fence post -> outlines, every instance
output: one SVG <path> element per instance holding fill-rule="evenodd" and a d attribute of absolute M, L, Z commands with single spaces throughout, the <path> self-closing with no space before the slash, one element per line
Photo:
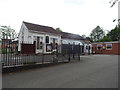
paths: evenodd
<path fill-rule="evenodd" d="M 74 60 L 74 56 L 75 52 L 74 54 L 75 50 L 75 47 L 73 42 L 72 50 L 73 54 L 73 58 Z"/>
<path fill-rule="evenodd" d="M 7 46 L 5 42 L 5 51 L 6 63 L 7 67 L 8 66 L 8 62 L 7 53 Z"/>
<path fill-rule="evenodd" d="M 34 43 L 34 53 L 36 53 L 36 41 L 34 41 L 33 45 Z"/>
<path fill-rule="evenodd" d="M 42 47 L 42 65 L 44 62 L 44 47 Z M 43 46 L 44 46 L 44 45 L 43 44 Z"/>
<path fill-rule="evenodd" d="M 68 59 L 70 63 L 70 42 L 69 44 L 67 52 L 68 50 Z"/>
<path fill-rule="evenodd" d="M 42 53 L 42 65 L 44 62 L 44 53 Z"/>
<path fill-rule="evenodd" d="M 80 53 L 81 49 L 80 47 L 81 47 L 79 42 L 78 48 L 79 46 L 78 55 L 78 59 L 80 62 L 80 55 L 81 51 Z"/>
<path fill-rule="evenodd" d="M 88 51 L 89 49 L 88 53 L 90 56 L 90 46 L 89 44 Z"/>
<path fill-rule="evenodd" d="M 56 42 L 56 57 L 58 57 L 58 44 Z"/>

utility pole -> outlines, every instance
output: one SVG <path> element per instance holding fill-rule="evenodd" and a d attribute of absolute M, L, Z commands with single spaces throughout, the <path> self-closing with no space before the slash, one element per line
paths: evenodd
<path fill-rule="evenodd" d="M 120 25 L 120 0 L 118 3 L 118 25 Z"/>

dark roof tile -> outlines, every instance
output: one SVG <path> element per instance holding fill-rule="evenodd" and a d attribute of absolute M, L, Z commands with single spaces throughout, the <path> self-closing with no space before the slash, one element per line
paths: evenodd
<path fill-rule="evenodd" d="M 84 38 L 77 34 L 75 34 L 64 32 L 60 32 L 62 38 L 72 39 L 79 40 L 86 40 Z"/>
<path fill-rule="evenodd" d="M 46 26 L 35 24 L 27 22 L 24 22 L 23 20 L 23 22 L 29 30 L 37 31 L 46 32 L 50 33 L 59 34 L 54 28 Z"/>

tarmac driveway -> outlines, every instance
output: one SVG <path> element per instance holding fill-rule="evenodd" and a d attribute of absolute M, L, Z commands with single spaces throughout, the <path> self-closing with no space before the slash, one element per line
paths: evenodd
<path fill-rule="evenodd" d="M 3 76 L 3 88 L 117 88 L 118 86 L 118 55 L 91 55 L 89 56 L 81 56 L 81 60 L 80 62 L 76 60 L 69 63 L 62 64 L 48 67 L 34 69 L 22 71 L 20 72 L 5 74 Z"/>

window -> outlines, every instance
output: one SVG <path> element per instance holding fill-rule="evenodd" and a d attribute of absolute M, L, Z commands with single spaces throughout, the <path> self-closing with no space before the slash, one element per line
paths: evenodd
<path fill-rule="evenodd" d="M 112 48 L 112 44 L 106 44 L 106 48 L 107 50 L 111 50 Z"/>
<path fill-rule="evenodd" d="M 57 37 L 56 39 L 55 37 L 55 43 L 59 42 L 58 41 Z"/>
<path fill-rule="evenodd" d="M 100 43 L 98 46 L 97 44 L 97 48 L 99 51 L 102 47 L 102 45 Z"/>
<path fill-rule="evenodd" d="M 34 41 L 37 41 L 37 36 L 34 36 L 33 40 L 34 38 Z"/>
<path fill-rule="evenodd" d="M 33 40 L 36 41 L 37 41 L 37 37 L 39 37 L 39 40 L 42 41 L 43 41 L 43 37 L 39 36 L 33 36 Z"/>
<path fill-rule="evenodd" d="M 40 44 L 40 49 L 43 49 L 43 45 L 41 41 Z"/>
<path fill-rule="evenodd" d="M 28 36 L 29 39 L 31 39 L 31 36 Z"/>
<path fill-rule="evenodd" d="M 43 37 L 40 37 L 40 41 L 43 41 Z"/>
<path fill-rule="evenodd" d="M 43 37 L 41 37 L 37 36 L 37 49 L 43 49 Z M 33 38 L 36 39 L 36 36 Z M 35 39 L 35 41 L 36 41 L 36 40 Z"/>
<path fill-rule="evenodd" d="M 50 38 L 50 42 L 53 43 L 53 38 Z"/>
<path fill-rule="evenodd" d="M 49 38 L 50 37 L 46 36 L 46 41 L 44 42 L 49 43 Z"/>
<path fill-rule="evenodd" d="M 90 51 L 90 46 L 89 45 L 85 47 L 87 48 L 85 49 L 89 49 Z"/>
<path fill-rule="evenodd" d="M 57 43 L 58 41 L 59 40 L 55 38 L 51 38 L 51 43 Z"/>

